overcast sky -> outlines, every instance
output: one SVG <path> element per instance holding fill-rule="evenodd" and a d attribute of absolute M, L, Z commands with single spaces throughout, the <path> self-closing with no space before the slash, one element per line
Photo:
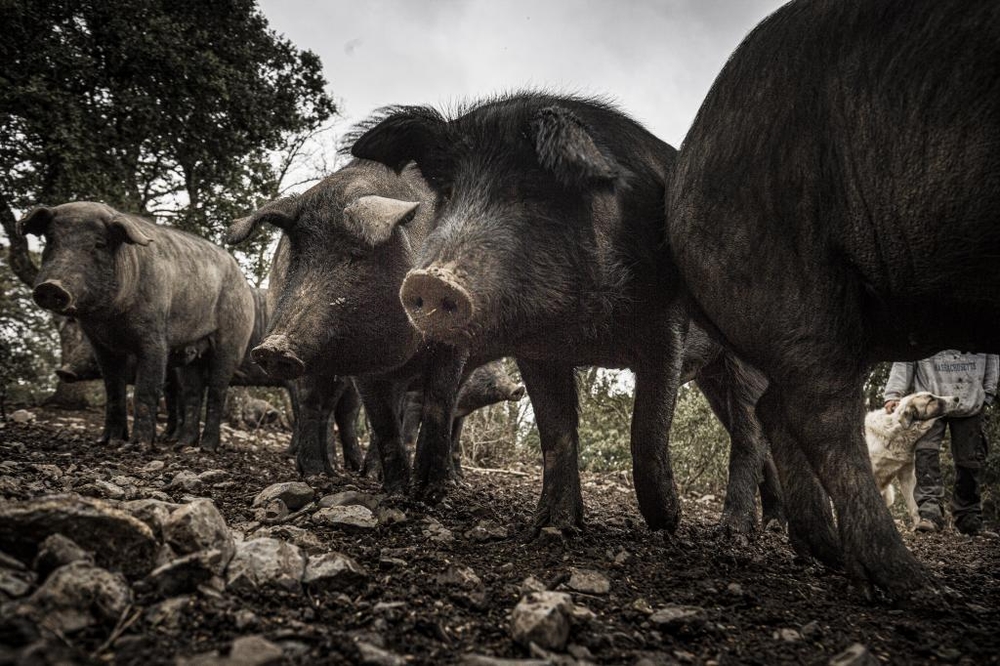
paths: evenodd
<path fill-rule="evenodd" d="M 390 104 L 447 104 L 508 90 L 544 87 L 564 92 L 607 95 L 664 141 L 678 146 L 718 71 L 748 30 L 783 3 L 778 0 L 532 0 L 258 0 L 272 27 L 299 47 L 314 51 L 321 57 L 330 89 L 343 115 L 337 126 L 346 126 L 361 119 L 376 108 Z"/>

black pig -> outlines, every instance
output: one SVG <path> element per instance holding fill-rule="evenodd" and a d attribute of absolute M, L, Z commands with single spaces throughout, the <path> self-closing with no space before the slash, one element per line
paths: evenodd
<path fill-rule="evenodd" d="M 282 229 L 287 239 L 288 255 L 282 260 L 284 280 L 267 338 L 252 351 L 253 357 L 271 376 L 293 378 L 308 374 L 318 377 L 354 375 L 372 426 L 372 440 L 381 457 L 384 485 L 393 492 L 403 489 L 409 481 L 409 464 L 402 444 L 400 414 L 404 393 L 413 379 L 419 376 L 426 396 L 421 440 L 442 441 L 430 451 L 447 450 L 450 435 L 451 414 L 465 359 L 445 345 L 427 344 L 410 324 L 398 298 L 399 286 L 412 263 L 412 256 L 428 231 L 433 207 L 420 204 L 431 197 L 416 169 L 398 176 L 377 163 L 355 161 L 300 195 L 273 201 L 250 216 L 234 222 L 229 233 L 230 242 L 239 242 L 263 221 Z M 437 496 L 448 477 L 448 459 L 431 459 L 424 453 L 429 447 L 417 445 L 417 493 Z M 328 471 L 324 443 L 307 446 L 302 441 L 297 457 L 298 468 L 307 474 Z"/>
<path fill-rule="evenodd" d="M 543 494 L 535 517 L 536 525 L 573 526 L 581 523 L 583 511 L 577 464 L 577 402 L 574 367 L 580 365 L 633 368 L 636 384 L 631 440 L 635 486 L 641 512 L 651 528 L 675 528 L 680 512 L 666 445 L 680 373 L 680 354 L 689 321 L 679 299 L 664 295 L 676 292 L 673 272 L 658 256 L 663 244 L 663 194 L 677 152 L 610 105 L 595 100 L 538 93 L 518 93 L 475 104 L 451 120 L 426 106 L 392 109 L 361 135 L 352 146 L 354 156 L 379 161 L 398 171 L 414 161 L 439 197 L 434 230 L 426 239 L 399 295 L 412 322 L 426 337 L 486 358 L 515 355 L 533 405 L 543 450 Z"/>
<path fill-rule="evenodd" d="M 786 5 L 754 29 L 728 61 L 703 104 L 683 148 L 669 192 L 666 225 L 672 257 L 697 308 L 696 315 L 750 363 L 765 373 L 771 383 L 756 408 L 772 445 L 786 495 L 789 526 L 804 538 L 800 546 L 830 564 L 842 561 L 851 575 L 899 593 L 922 584 L 922 569 L 904 546 L 872 478 L 860 427 L 864 412 L 862 386 L 872 362 L 922 358 L 944 348 L 1000 352 L 1000 3 L 941 0 L 802 0 Z M 834 525 L 824 489 L 832 501 L 837 519 Z"/>
<path fill-rule="evenodd" d="M 20 232 L 44 236 L 46 243 L 32 298 L 42 307 L 77 319 L 94 349 L 107 391 L 105 423 L 101 441 L 120 440 L 128 438 L 125 403 L 126 361 L 130 353 L 136 357 L 136 378 L 133 443 L 152 443 L 155 435 L 155 414 L 165 377 L 168 351 L 211 336 L 214 344 L 208 371 L 208 410 L 201 446 L 208 451 L 217 449 L 225 389 L 243 354 L 252 326 L 252 297 L 249 286 L 234 258 L 222 249 L 205 240 L 168 227 L 159 226 L 99 203 L 77 202 L 36 208 L 19 222 Z"/>

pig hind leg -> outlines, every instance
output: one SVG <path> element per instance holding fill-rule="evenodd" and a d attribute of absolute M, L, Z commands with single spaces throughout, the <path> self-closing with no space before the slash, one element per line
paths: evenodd
<path fill-rule="evenodd" d="M 812 470 L 822 482 L 834 505 L 844 561 L 848 574 L 859 580 L 870 582 L 893 593 L 905 592 L 924 581 L 922 569 L 906 548 L 878 491 L 859 423 L 863 421 L 864 407 L 860 388 L 864 374 L 860 372 L 844 378 L 843 369 L 850 366 L 848 360 L 832 357 L 845 362 L 815 364 L 806 378 L 803 372 L 793 370 L 782 377 L 772 378 L 772 384 L 762 401 L 766 403 L 764 424 L 771 430 L 785 431 L 771 440 L 782 439 L 782 449 L 797 441 Z M 797 354 L 794 358 L 805 358 L 807 354 Z M 815 358 L 825 358 L 819 352 Z M 784 428 L 774 428 L 780 422 Z"/>
<path fill-rule="evenodd" d="M 578 409 L 574 370 L 572 366 L 544 362 L 519 360 L 518 365 L 532 404 L 540 437 L 543 461 L 543 491 L 533 520 L 536 531 L 548 526 L 564 529 L 575 529 L 583 524 L 583 505 L 578 466 Z"/>
<path fill-rule="evenodd" d="M 773 459 L 783 493 L 790 542 L 797 555 L 806 558 L 813 558 L 830 567 L 840 568 L 842 564 L 840 541 L 834 526 L 829 498 L 813 471 L 809 460 L 800 448 L 795 438 L 785 426 L 785 415 L 779 404 L 778 392 L 770 387 L 758 402 L 756 411 L 769 438 Z"/>
<path fill-rule="evenodd" d="M 744 390 L 742 395 L 736 378 L 727 372 L 725 359 L 721 356 L 698 374 L 697 382 L 714 412 L 730 435 L 731 445 L 728 482 L 723 510 L 719 525 L 723 533 L 731 536 L 752 534 L 756 530 L 757 522 L 755 497 L 757 487 L 761 479 L 766 457 L 766 447 L 759 424 L 754 413 L 756 397 Z"/>
<path fill-rule="evenodd" d="M 180 411 L 178 435 L 178 444 L 182 446 L 193 446 L 199 442 L 199 427 L 205 389 L 204 368 L 197 364 L 191 364 L 175 368 L 170 371 L 175 377 L 178 392 L 177 399 Z"/>

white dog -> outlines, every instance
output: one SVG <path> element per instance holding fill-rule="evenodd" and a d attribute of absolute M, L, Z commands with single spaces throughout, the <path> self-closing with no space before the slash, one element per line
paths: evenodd
<path fill-rule="evenodd" d="M 936 420 L 954 411 L 960 405 L 957 397 L 935 395 L 928 392 L 919 392 L 903 397 L 892 414 L 887 414 L 884 409 L 869 412 L 865 419 L 865 436 L 876 482 L 888 506 L 893 504 L 895 497 L 891 482 L 893 478 L 897 478 L 914 525 L 919 519 L 914 493 L 916 482 L 914 458 L 916 442 L 929 431 Z"/>

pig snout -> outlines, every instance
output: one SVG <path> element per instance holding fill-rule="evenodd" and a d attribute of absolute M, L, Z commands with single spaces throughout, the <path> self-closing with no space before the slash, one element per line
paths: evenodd
<path fill-rule="evenodd" d="M 286 336 L 278 335 L 268 337 L 259 345 L 250 351 L 251 358 L 270 376 L 280 379 L 294 379 L 304 374 L 305 364 L 293 351 Z"/>
<path fill-rule="evenodd" d="M 62 366 L 55 371 L 56 374 L 63 382 L 70 383 L 77 381 L 79 376 L 69 366 Z"/>
<path fill-rule="evenodd" d="M 428 337 L 447 340 L 459 337 L 466 329 L 473 316 L 474 308 L 470 295 L 451 271 L 433 266 L 427 269 L 414 269 L 409 272 L 402 285 L 400 293 L 400 299 L 411 321 L 418 330 Z"/>
<path fill-rule="evenodd" d="M 57 312 L 65 312 L 71 310 L 71 306 L 73 302 L 73 298 L 69 291 L 65 289 L 61 282 L 57 280 L 48 280 L 36 286 L 33 291 L 33 299 L 39 306 L 45 309 Z"/>
<path fill-rule="evenodd" d="M 508 401 L 520 401 L 524 397 L 525 393 L 525 387 L 522 385 L 517 385 L 513 390 L 509 391 L 508 396 Z"/>

